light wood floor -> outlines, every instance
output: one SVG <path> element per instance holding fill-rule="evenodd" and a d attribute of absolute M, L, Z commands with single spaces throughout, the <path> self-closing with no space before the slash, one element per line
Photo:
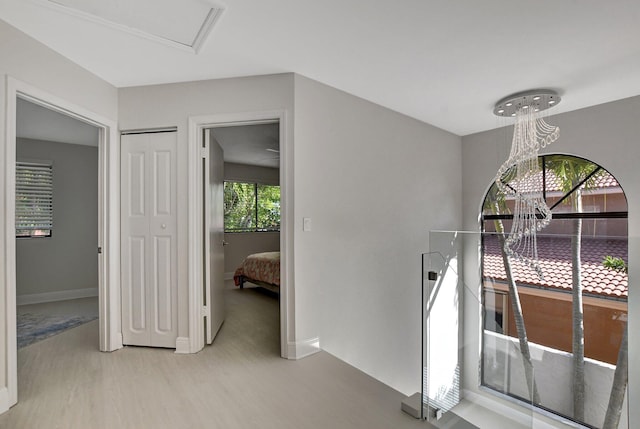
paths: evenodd
<path fill-rule="evenodd" d="M 19 350 L 19 403 L 0 417 L 0 428 L 83 428 L 194 428 L 265 428 L 368 428 L 428 428 L 427 423 L 413 419 L 400 411 L 402 395 L 325 352 L 297 361 L 287 361 L 279 357 L 277 299 L 251 288 L 227 290 L 228 316 L 213 345 L 194 355 L 176 355 L 173 350 L 130 347 L 111 353 L 102 353 L 97 350 L 98 324 L 94 321 Z"/>

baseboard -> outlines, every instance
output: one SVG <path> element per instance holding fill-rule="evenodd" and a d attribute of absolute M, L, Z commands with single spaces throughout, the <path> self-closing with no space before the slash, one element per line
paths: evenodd
<path fill-rule="evenodd" d="M 422 417 L 421 407 L 423 407 L 422 402 L 422 396 L 420 392 L 414 394 L 405 398 L 401 403 L 401 410 L 406 413 L 417 419 L 423 418 Z"/>
<path fill-rule="evenodd" d="M 17 305 L 24 305 L 59 301 L 98 296 L 98 288 L 87 288 L 85 289 L 78 289 L 58 291 L 34 294 L 16 295 L 16 301 Z"/>
<path fill-rule="evenodd" d="M 232 280 L 234 276 L 235 272 L 225 272 L 224 275 L 224 280 Z"/>
<path fill-rule="evenodd" d="M 287 358 L 294 360 L 301 359 L 321 351 L 319 338 L 318 337 L 303 341 L 291 342 L 288 343 L 288 351 Z"/>
<path fill-rule="evenodd" d="M 178 354 L 189 354 L 190 352 L 190 342 L 188 337 L 178 337 L 176 340 L 176 348 L 175 353 Z"/>
<path fill-rule="evenodd" d="M 9 409 L 12 404 L 10 404 L 8 389 L 7 387 L 4 387 L 0 388 L 0 414 L 1 414 L 9 410 Z"/>

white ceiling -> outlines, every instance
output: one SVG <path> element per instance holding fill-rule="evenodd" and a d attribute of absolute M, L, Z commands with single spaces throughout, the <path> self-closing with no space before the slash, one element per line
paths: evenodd
<path fill-rule="evenodd" d="M 558 113 L 640 94 L 640 0 L 547 0 L 525 1 L 503 0 L 326 0 L 319 2 L 300 0 L 227 0 L 209 3 L 225 9 L 198 54 L 179 49 L 43 5 L 48 0 L 0 0 L 0 17 L 63 55 L 118 87 L 283 72 L 296 72 L 457 134 L 462 135 L 496 127 L 499 123 L 491 112 L 495 102 L 507 95 L 533 88 L 558 89 L 564 101 L 550 113 Z M 158 18 L 160 9 L 148 8 L 147 19 Z M 180 0 L 190 4 L 207 0 Z"/>
<path fill-rule="evenodd" d="M 18 98 L 17 102 L 16 119 L 16 137 L 64 143 L 85 145 L 98 147 L 98 128 L 65 115 L 35 104 L 25 100 Z"/>
<path fill-rule="evenodd" d="M 279 123 L 272 123 L 270 124 L 262 124 L 213 128 L 211 132 L 212 137 L 219 143 L 223 150 L 225 162 L 229 162 L 250 165 L 274 168 L 279 168 Z"/>

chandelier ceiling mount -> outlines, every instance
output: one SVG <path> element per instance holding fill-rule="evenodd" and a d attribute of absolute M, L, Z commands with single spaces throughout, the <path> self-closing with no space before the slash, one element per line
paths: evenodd
<path fill-rule="evenodd" d="M 552 90 L 538 89 L 518 93 L 508 96 L 500 100 L 495 106 L 493 112 L 495 115 L 503 117 L 515 117 L 518 110 L 524 110 L 531 109 L 532 112 L 540 112 L 553 107 L 560 103 L 561 97 L 558 93 Z"/>

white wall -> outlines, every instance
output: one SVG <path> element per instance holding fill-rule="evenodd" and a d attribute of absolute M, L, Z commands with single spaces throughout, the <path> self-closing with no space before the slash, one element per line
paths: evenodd
<path fill-rule="evenodd" d="M 536 385 L 540 395 L 542 405 L 562 413 L 567 416 L 571 415 L 573 407 L 572 380 L 571 381 L 573 360 L 572 354 L 529 342 L 535 373 Z M 485 332 L 485 344 L 492 344 L 485 354 L 487 358 L 484 363 L 484 376 L 487 384 L 505 389 L 512 393 L 521 397 L 529 397 L 522 358 L 519 349 L 518 339 L 491 332 Z M 606 412 L 616 366 L 590 359 L 585 359 L 585 422 L 595 427 L 602 427 Z M 628 429 L 627 414 L 623 411 L 618 429 Z M 626 398 L 623 410 L 628 406 Z"/>
<path fill-rule="evenodd" d="M 56 292 L 84 289 L 95 289 L 95 296 L 98 291 L 98 148 L 90 146 L 69 144 L 27 139 L 18 139 L 16 156 L 18 160 L 25 159 L 47 160 L 53 162 L 53 215 L 54 229 L 51 237 L 23 239 L 16 240 L 16 287 L 19 303 L 22 296 L 48 294 Z"/>
<path fill-rule="evenodd" d="M 263 252 L 274 251 L 278 251 L 280 247 L 280 236 L 279 232 L 248 232 L 244 233 L 225 233 L 225 241 L 229 244 L 225 246 L 225 275 L 232 276 L 235 270 L 249 254 Z M 279 169 L 233 163 L 224 163 L 224 174 L 225 180 L 253 182 L 269 185 L 279 185 Z"/>
<path fill-rule="evenodd" d="M 237 233 L 225 233 L 224 240 L 229 244 L 225 246 L 224 252 L 225 254 L 225 278 L 232 278 L 233 274 L 247 256 L 254 253 L 279 251 L 280 247 L 280 232 L 239 232 Z"/>
<path fill-rule="evenodd" d="M 420 253 L 428 249 L 428 230 L 436 228 L 454 228 L 460 224 L 461 153 L 459 137 L 297 75 L 273 75 L 120 89 L 119 111 L 121 130 L 178 126 L 179 155 L 179 255 L 180 310 L 180 336 L 187 336 L 186 216 L 187 120 L 191 116 L 285 109 L 291 117 L 284 132 L 293 137 L 294 175 L 293 205 L 294 220 L 293 249 L 295 265 L 290 292 L 295 300 L 295 324 L 287 341 L 300 342 L 319 337 L 323 348 L 406 394 L 418 391 L 420 382 Z M 312 232 L 302 233 L 302 217 L 312 217 Z"/>
<path fill-rule="evenodd" d="M 303 77 L 295 75 L 295 191 L 296 305 L 297 329 L 302 338 L 320 337 L 321 348 L 406 394 L 412 394 L 420 389 L 420 336 L 421 252 L 428 251 L 428 230 L 459 227 L 461 219 L 461 140 L 457 136 Z M 303 217 L 312 218 L 311 232 L 301 232 Z"/>
<path fill-rule="evenodd" d="M 243 181 L 260 183 L 267 185 L 279 185 L 279 169 L 250 165 L 225 162 L 224 165 L 224 176 L 225 180 L 234 181 Z"/>
<path fill-rule="evenodd" d="M 6 137 L 5 120 L 7 103 L 15 101 L 6 99 L 6 85 L 4 80 L 7 75 L 96 113 L 101 116 L 112 120 L 117 117 L 117 90 L 112 86 L 4 22 L 0 20 L 0 75 L 3 79 L 0 90 L 0 138 L 3 142 L 2 148 L 14 143 L 5 141 Z M 0 320 L 0 411 L 9 404 L 4 388 L 7 384 L 7 344 L 5 320 L 3 316 Z M 4 165 L 5 153 L 3 149 L 0 153 L 0 189 L 2 193 L 0 197 L 0 224 L 5 225 L 5 196 L 6 188 Z M 0 248 L 0 273 L 6 273 L 6 256 L 3 248 Z M 0 287 L 0 297 L 5 297 L 8 286 L 2 276 Z M 0 227 L 0 242 L 6 242 L 5 229 Z M 4 298 L 0 298 L 0 308 L 4 308 L 5 304 Z"/>
<path fill-rule="evenodd" d="M 640 277 L 640 266 L 637 262 L 640 256 L 640 181 L 638 177 L 638 161 L 640 157 L 640 96 L 550 117 L 547 122 L 560 126 L 560 137 L 558 141 L 547 147 L 544 153 L 561 153 L 581 156 L 601 165 L 614 175 L 624 189 L 628 201 L 629 249 L 629 346 L 630 366 L 629 370 L 630 404 L 640 398 L 640 369 L 635 363 L 640 352 L 640 295 L 633 280 Z M 510 145 L 510 131 L 494 130 L 462 137 L 463 212 L 465 229 L 479 231 L 478 217 L 483 198 L 498 168 L 508 156 Z M 473 380 L 477 380 L 477 372 L 474 368 L 477 357 L 467 362 L 466 387 L 474 390 Z M 630 428 L 640 425 L 640 408 L 633 406 L 630 410 Z M 465 329 L 469 332 L 479 332 L 479 327 L 472 321 L 480 319 L 472 315 L 465 320 Z M 468 284 L 480 284 L 469 278 Z M 472 307 L 465 311 L 474 311 Z"/>
<path fill-rule="evenodd" d="M 188 184 L 187 180 L 188 164 L 188 118 L 194 116 L 262 111 L 285 110 L 291 114 L 293 110 L 293 74 L 276 75 L 203 81 L 183 83 L 123 88 L 119 89 L 119 124 L 121 130 L 158 128 L 176 126 L 178 142 L 178 266 L 178 337 L 188 337 L 188 274 L 187 270 L 188 244 Z M 293 120 L 288 122 L 289 129 L 284 131 L 292 135 Z"/>

